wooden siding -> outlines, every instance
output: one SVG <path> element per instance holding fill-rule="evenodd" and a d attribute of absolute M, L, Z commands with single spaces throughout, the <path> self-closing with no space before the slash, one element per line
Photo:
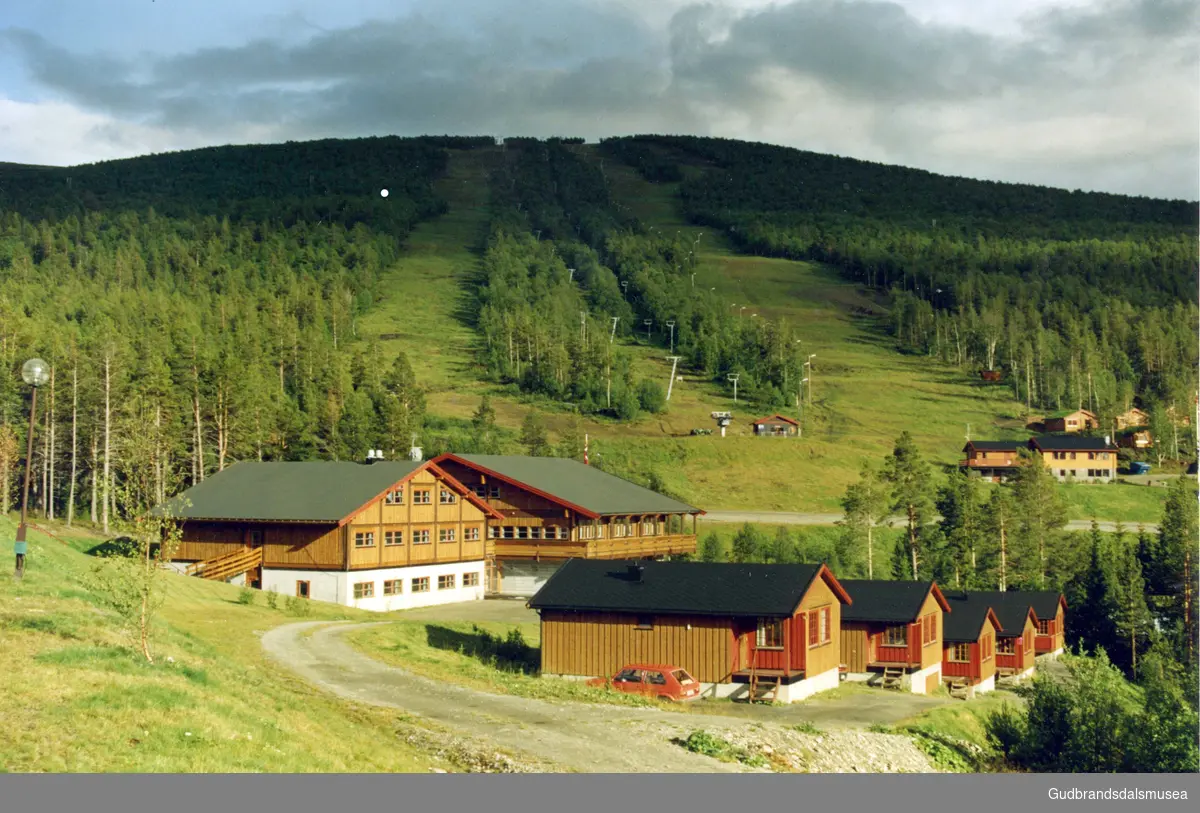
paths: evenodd
<path fill-rule="evenodd" d="M 546 674 L 610 676 L 627 664 L 636 662 L 679 665 L 702 682 L 728 682 L 734 659 L 731 619 L 699 616 L 654 616 L 650 630 L 636 630 L 638 615 L 618 613 L 573 613 L 544 611 L 541 620 L 541 648 L 542 672 Z"/>
<path fill-rule="evenodd" d="M 806 652 L 805 678 L 821 674 L 829 670 L 838 668 L 840 661 L 839 631 L 841 627 L 841 602 L 823 578 L 818 577 L 810 587 L 800 604 L 800 610 L 805 612 L 825 606 L 830 606 L 829 636 L 830 641 L 808 648 Z M 815 623 L 815 619 L 809 618 Z"/>
<path fill-rule="evenodd" d="M 969 643 L 969 662 L 953 662 L 949 659 L 954 643 L 945 643 L 942 670 L 945 677 L 963 677 L 968 679 L 971 684 L 979 683 L 995 674 L 997 663 L 995 651 L 996 627 L 988 620 L 975 643 Z M 985 640 L 990 640 L 992 656 L 986 659 L 981 658 L 981 648 Z"/>
<path fill-rule="evenodd" d="M 1037 654 L 1049 653 L 1064 647 L 1064 621 L 1065 617 L 1061 601 L 1057 606 L 1055 618 L 1050 623 L 1050 635 L 1036 635 L 1035 648 Z"/>
<path fill-rule="evenodd" d="M 249 547 L 250 530 L 262 531 L 263 566 L 302 569 L 340 569 L 343 565 L 342 530 L 334 525 L 230 522 L 184 522 L 183 527 L 183 539 L 174 560 L 180 562 L 207 561 Z"/>
<path fill-rule="evenodd" d="M 934 665 L 940 661 L 942 657 L 943 610 L 931 590 L 922 605 L 916 629 L 918 636 L 914 648 L 920 648 L 919 656 L 914 658 L 914 663 L 919 663 L 921 668 L 924 669 Z M 921 630 L 919 625 L 922 618 L 931 614 L 935 617 L 935 635 L 933 641 L 922 646 L 920 635 Z"/>
<path fill-rule="evenodd" d="M 858 623 L 847 623 L 842 626 L 840 637 L 840 647 L 841 661 L 850 673 L 863 673 L 867 671 L 867 665 L 871 660 L 869 650 L 869 634 L 867 625 Z"/>

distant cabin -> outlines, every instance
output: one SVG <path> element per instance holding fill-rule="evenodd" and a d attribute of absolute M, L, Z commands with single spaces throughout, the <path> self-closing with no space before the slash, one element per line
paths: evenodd
<path fill-rule="evenodd" d="M 996 654 L 996 641 L 1002 626 L 988 601 L 960 591 L 945 591 L 944 596 L 951 609 L 944 617 L 942 673 L 944 682 L 948 684 L 952 695 L 968 697 L 994 690 L 997 667 Z"/>
<path fill-rule="evenodd" d="M 978 473 L 981 477 L 996 482 L 1004 482 L 1020 462 L 1019 450 L 1028 447 L 1028 443 L 1020 441 L 981 441 L 970 441 L 962 448 L 966 458 L 959 466 Z"/>
<path fill-rule="evenodd" d="M 950 608 L 936 583 L 930 581 L 841 580 L 842 585 L 850 596 L 853 603 L 843 608 L 840 640 L 841 660 L 847 679 L 878 682 L 885 686 L 921 694 L 930 693 L 942 684 L 943 616 Z"/>
<path fill-rule="evenodd" d="M 1047 417 L 1044 422 L 1044 428 L 1047 433 L 1059 432 L 1072 433 L 1100 427 L 1097 416 L 1093 412 L 1083 409 L 1072 411 L 1059 413 Z"/>
<path fill-rule="evenodd" d="M 1032 677 L 1035 669 L 1037 622 L 1037 617 L 1032 605 L 1032 593 L 1018 591 L 969 591 L 969 599 L 984 601 L 992 608 L 1001 626 L 997 634 L 997 649 L 996 672 L 998 678 L 1006 678 L 1016 681 L 1022 681 Z"/>
<path fill-rule="evenodd" d="M 791 702 L 839 685 L 841 612 L 852 599 L 825 565 L 708 563 L 669 561 L 608 562 L 573 559 L 561 567 L 528 603 L 541 618 L 541 674 L 577 679 L 611 676 L 629 663 L 650 662 L 680 666 L 701 681 L 705 695 Z"/>
<path fill-rule="evenodd" d="M 1135 407 L 1119 415 L 1115 418 L 1116 429 L 1119 431 L 1134 427 L 1141 427 L 1149 425 L 1149 414 L 1139 408 Z"/>
<path fill-rule="evenodd" d="M 381 611 L 482 599 L 487 519 L 501 516 L 433 462 L 377 461 L 364 464 L 349 462 L 238 462 L 200 482 L 155 511 L 181 523 L 182 541 L 172 564 L 179 571 L 213 580 L 230 581 L 280 594 Z"/>
<path fill-rule="evenodd" d="M 564 562 L 572 558 L 595 559 L 648 559 L 696 552 L 697 520 L 703 510 L 578 461 L 564 458 L 444 453 L 432 461 L 465 486 L 500 517 L 489 524 L 486 555 L 488 593 L 526 598 L 537 592 Z"/>
<path fill-rule="evenodd" d="M 754 434 L 760 436 L 785 437 L 798 435 L 799 422 L 779 414 L 775 414 L 754 420 L 752 424 Z"/>
<path fill-rule="evenodd" d="M 1118 445 L 1123 448 L 1144 449 L 1153 447 L 1153 439 L 1151 433 L 1146 430 L 1138 430 L 1123 434 L 1118 440 Z"/>

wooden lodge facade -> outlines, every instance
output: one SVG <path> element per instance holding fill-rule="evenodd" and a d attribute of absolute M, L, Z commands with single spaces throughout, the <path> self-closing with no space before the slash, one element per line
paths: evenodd
<path fill-rule="evenodd" d="M 842 609 L 852 600 L 825 565 L 782 565 L 649 561 L 627 562 L 572 559 L 562 566 L 528 603 L 541 617 L 541 674 L 578 679 L 612 675 L 629 663 L 650 662 L 680 666 L 701 681 L 705 695 L 791 702 L 839 685 L 839 633 Z"/>
<path fill-rule="evenodd" d="M 1073 433 L 1098 428 L 1099 424 L 1097 416 L 1091 411 L 1084 409 L 1080 409 L 1049 416 L 1044 420 L 1043 425 L 1046 432 L 1051 433 Z"/>
<path fill-rule="evenodd" d="M 779 414 L 774 414 L 751 421 L 753 434 L 757 436 L 785 437 L 798 435 L 799 427 L 799 422 L 795 420 Z"/>
<path fill-rule="evenodd" d="M 500 515 L 433 463 L 379 461 L 365 464 L 345 462 L 239 462 L 206 479 L 155 511 L 182 523 L 182 540 L 172 565 L 190 575 L 235 582 L 276 593 L 383 611 L 482 598 L 487 521 Z"/>
<path fill-rule="evenodd" d="M 532 596 L 566 560 L 573 558 L 592 559 L 646 559 L 696 552 L 696 520 L 704 511 L 582 463 L 564 458 L 443 454 L 432 462 L 470 489 L 477 498 L 498 513 L 499 519 L 489 524 L 486 546 L 488 592 L 516 596 Z"/>
<path fill-rule="evenodd" d="M 1067 435 L 1042 435 L 1025 441 L 970 441 L 963 448 L 965 458 L 959 462 L 960 468 L 976 472 L 983 478 L 996 482 L 1004 482 L 1019 465 L 1021 450 L 1027 449 L 1042 460 L 1044 464 L 1058 480 L 1108 482 L 1116 477 L 1118 459 L 1117 450 L 1110 437 L 1098 437 Z"/>
<path fill-rule="evenodd" d="M 877 681 L 884 686 L 923 694 L 931 692 L 941 685 L 943 649 L 943 614 L 951 610 L 936 582 L 862 580 L 842 580 L 842 584 L 853 602 L 843 609 L 840 636 L 841 666 L 848 679 Z"/>
<path fill-rule="evenodd" d="M 997 637 L 1002 627 L 989 602 L 972 594 L 947 590 L 944 595 L 951 609 L 944 617 L 942 673 L 944 682 L 949 686 L 952 695 L 968 697 L 994 690 L 997 669 L 996 650 Z"/>

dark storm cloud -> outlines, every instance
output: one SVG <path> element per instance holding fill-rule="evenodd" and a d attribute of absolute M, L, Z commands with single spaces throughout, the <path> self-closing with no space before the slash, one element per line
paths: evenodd
<path fill-rule="evenodd" d="M 21 54 L 32 79 L 83 108 L 172 130 L 232 141 L 249 131 L 285 138 L 438 132 L 595 136 L 627 132 L 692 132 L 772 140 L 947 171 L 996 176 L 1045 172 L 1045 183 L 1072 184 L 1079 176 L 1111 177 L 1128 191 L 1130 174 L 1159 172 L 1163 155 L 1184 156 L 1194 144 L 1195 4 L 1176 0 L 1131 0 L 1038 12 L 1023 19 L 1017 33 L 1006 35 L 918 20 L 896 2 L 809 0 L 740 11 L 706 3 L 679 7 L 664 31 L 631 16 L 587 1 L 473 4 L 471 9 L 430 6 L 423 12 L 319 33 L 299 43 L 268 39 L 181 54 L 126 58 L 71 53 L 28 31 L 0 31 L 0 40 Z M 1093 132 L 1097 120 L 1114 129 L 1108 142 Z M 1196 162 L 1183 156 L 1179 171 L 1190 173 Z M 1153 192 L 1159 181 L 1148 178 L 1140 187 Z M 1120 169 L 1105 166 L 1121 154 Z"/>

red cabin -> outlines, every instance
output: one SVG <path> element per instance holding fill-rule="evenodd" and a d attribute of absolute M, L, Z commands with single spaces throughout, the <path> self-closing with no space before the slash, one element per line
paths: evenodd
<path fill-rule="evenodd" d="M 948 683 L 953 696 L 968 697 L 995 689 L 996 662 L 996 639 L 1002 627 L 989 601 L 974 594 L 946 591 L 945 597 L 951 609 L 944 617 L 942 674 L 944 682 Z"/>
<path fill-rule="evenodd" d="M 1019 681 L 1033 676 L 1035 664 L 1035 642 L 1037 626 L 1037 617 L 1032 606 L 1029 593 L 1013 591 L 1003 592 L 973 592 L 969 594 L 972 600 L 984 600 L 990 605 L 1002 627 L 997 635 L 996 656 L 996 673 L 998 678 L 1011 678 Z"/>
<path fill-rule="evenodd" d="M 1047 655 L 1055 658 L 1064 650 L 1065 630 L 1065 614 L 1067 603 L 1064 596 L 1059 591 L 1024 591 L 1020 594 L 1029 600 L 1036 616 L 1037 632 L 1035 639 L 1035 651 L 1037 656 Z"/>
<path fill-rule="evenodd" d="M 842 610 L 841 641 L 842 666 L 848 678 L 873 681 L 877 678 L 882 686 L 926 694 L 941 684 L 943 614 L 951 609 L 935 581 L 842 580 L 842 584 L 853 602 Z"/>

